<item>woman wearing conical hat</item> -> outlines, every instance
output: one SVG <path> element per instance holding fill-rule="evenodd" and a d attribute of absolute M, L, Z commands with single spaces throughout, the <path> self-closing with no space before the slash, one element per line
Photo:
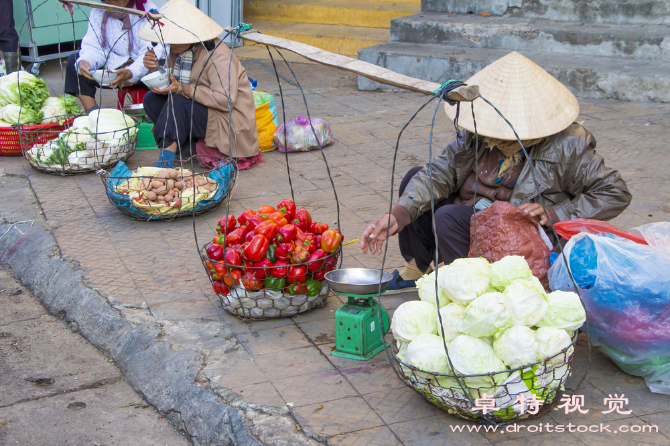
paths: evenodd
<path fill-rule="evenodd" d="M 148 117 L 154 124 L 154 136 L 160 152 L 157 167 L 173 167 L 177 150 L 187 146 L 192 141 L 205 146 L 219 156 L 236 157 L 246 159 L 248 165 L 259 161 L 259 146 L 256 129 L 255 105 L 251 88 L 245 69 L 239 61 L 225 44 L 217 44 L 221 41 L 217 38 L 224 30 L 210 18 L 185 0 L 170 0 L 159 10 L 163 14 L 162 25 L 146 25 L 138 34 L 143 39 L 161 44 L 169 44 L 170 49 L 166 64 L 170 71 L 171 85 L 163 89 L 154 89 L 145 96 L 143 103 Z M 158 61 L 153 51 L 148 51 L 144 58 L 144 65 L 152 72 L 158 70 Z"/>
<path fill-rule="evenodd" d="M 575 120 L 579 112 L 577 100 L 560 82 L 536 64 L 518 53 L 514 52 L 496 61 L 469 79 L 466 84 L 479 86 L 481 94 L 497 107 L 515 128 L 535 167 L 540 191 L 552 223 L 577 218 L 609 220 L 621 214 L 631 201 L 631 195 L 619 172 L 605 166 L 603 158 L 595 151 L 596 141 L 593 135 Z M 460 136 L 453 140 L 433 163 L 433 190 L 439 255 L 446 266 L 456 259 L 468 256 L 470 241 L 470 225 L 473 209 L 482 210 L 497 201 L 508 202 L 529 214 L 542 225 L 550 224 L 540 204 L 530 168 L 512 130 L 493 108 L 478 98 L 474 103 L 474 120 L 469 102 L 461 105 L 458 123 L 462 130 Z M 395 272 L 389 290 L 415 286 L 415 280 L 430 271 L 435 249 L 431 215 L 431 184 L 427 167 L 410 169 L 399 186 L 399 200 L 392 209 L 390 235 L 398 234 L 400 251 L 407 263 L 404 270 Z M 386 234 L 389 218 L 387 214 L 368 225 L 361 238 L 361 247 L 364 252 L 380 253 Z M 446 112 L 452 120 L 455 116 L 456 108 L 445 104 Z M 475 121 L 479 139 L 475 137 Z"/>

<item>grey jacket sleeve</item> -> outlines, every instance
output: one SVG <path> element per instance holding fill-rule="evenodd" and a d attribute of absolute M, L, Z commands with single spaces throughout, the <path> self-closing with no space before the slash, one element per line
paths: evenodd
<path fill-rule="evenodd" d="M 456 138 L 446 147 L 441 155 L 432 162 L 432 184 L 434 204 L 447 198 L 457 190 L 457 176 L 455 158 L 457 154 L 469 146 L 472 134 L 464 131 L 461 138 Z M 407 186 L 403 194 L 398 200 L 398 204 L 406 208 L 410 215 L 412 221 L 416 220 L 419 216 L 430 209 L 431 203 L 431 185 L 429 167 L 427 163 L 412 179 Z"/>

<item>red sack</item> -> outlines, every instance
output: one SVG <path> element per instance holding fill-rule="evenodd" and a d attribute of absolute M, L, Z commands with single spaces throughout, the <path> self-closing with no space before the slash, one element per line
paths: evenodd
<path fill-rule="evenodd" d="M 648 245 L 648 244 L 642 236 L 619 229 L 612 225 L 603 221 L 578 218 L 571 220 L 567 220 L 556 223 L 554 227 L 557 233 L 563 238 L 568 240 L 573 236 L 579 233 L 584 232 L 592 234 L 599 233 L 609 233 L 626 238 L 640 244 Z"/>
<path fill-rule="evenodd" d="M 525 212 L 507 202 L 497 201 L 488 208 L 479 212 L 471 218 L 470 233 L 471 235 L 469 257 L 477 257 L 477 251 L 475 246 L 474 225 L 476 219 L 477 244 L 479 249 L 479 256 L 485 258 L 491 263 L 495 262 L 509 255 L 523 256 L 526 260 L 533 273 L 541 282 L 545 289 L 549 289 L 547 273 L 550 267 L 548 258 L 550 250 L 543 241 L 538 231 L 538 222 Z"/>

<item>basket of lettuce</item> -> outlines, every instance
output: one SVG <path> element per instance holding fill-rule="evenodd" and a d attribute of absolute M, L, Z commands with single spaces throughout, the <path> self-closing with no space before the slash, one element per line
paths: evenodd
<path fill-rule="evenodd" d="M 46 82 L 26 72 L 19 71 L 0 78 L 0 155 L 6 155 L 19 156 L 36 144 L 43 144 L 52 139 L 65 128 L 64 124 L 78 115 L 80 111 L 76 98 L 68 95 L 56 97 L 50 97 Z M 29 141 L 21 138 L 19 129 L 29 130 L 31 137 Z"/>
<path fill-rule="evenodd" d="M 24 154 L 33 167 L 44 172 L 64 175 L 94 171 L 114 166 L 118 162 L 127 160 L 134 152 L 137 140 L 137 134 L 139 122 L 120 111 L 113 109 L 102 109 L 66 122 L 63 129 L 35 129 L 28 127 L 20 127 L 19 131 L 22 142 L 34 140 L 34 134 L 52 133 L 52 137 L 47 142 L 35 144 Z"/>
<path fill-rule="evenodd" d="M 391 327 L 395 341 L 393 351 L 394 365 L 405 382 L 430 402 L 458 417 L 474 420 L 502 423 L 540 416 L 558 403 L 566 381 L 571 373 L 576 333 L 585 321 L 585 311 L 577 294 L 559 291 L 547 293 L 521 256 L 508 256 L 491 265 L 483 258 L 459 259 L 438 270 L 438 295 L 436 299 L 434 272 L 416 281 L 421 301 L 409 301 L 398 307 L 393 316 Z"/>

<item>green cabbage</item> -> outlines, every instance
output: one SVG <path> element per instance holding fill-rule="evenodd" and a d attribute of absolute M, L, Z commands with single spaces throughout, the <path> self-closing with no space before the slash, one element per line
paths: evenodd
<path fill-rule="evenodd" d="M 569 333 L 573 332 L 582 326 L 586 319 L 585 311 L 578 295 L 573 292 L 555 291 L 547 296 L 548 304 L 548 309 L 544 316 L 536 325 L 540 327 L 550 326 L 566 330 Z"/>
<path fill-rule="evenodd" d="M 395 339 L 404 342 L 410 342 L 422 334 L 437 334 L 437 328 L 436 319 L 437 309 L 436 305 L 428 302 L 420 301 L 409 301 L 402 304 L 395 310 L 391 324 L 391 329 Z"/>
<path fill-rule="evenodd" d="M 506 256 L 491 265 L 491 281 L 490 285 L 498 291 L 502 292 L 514 281 L 520 279 L 530 279 L 534 276 L 524 257 L 520 256 Z"/>
<path fill-rule="evenodd" d="M 458 322 L 463 319 L 465 312 L 465 308 L 458 304 L 454 303 L 451 303 L 439 309 L 439 313 L 442 319 L 442 326 L 444 330 L 444 335 L 447 342 L 451 342 L 456 337 L 461 334 L 457 329 Z M 442 331 L 439 326 L 439 319 L 436 320 L 438 327 L 438 335 L 442 336 Z"/>
<path fill-rule="evenodd" d="M 32 108 L 35 112 L 39 110 L 46 99 L 50 96 L 46 82 L 27 72 L 23 71 L 16 71 L 0 78 L 0 106 L 4 106 L 10 104 L 21 105 L 26 108 Z"/>
<path fill-rule="evenodd" d="M 0 109 L 0 119 L 11 124 L 23 124 L 42 119 L 43 115 L 41 111 L 37 112 L 31 108 L 19 105 L 9 104 Z"/>
<path fill-rule="evenodd" d="M 122 138 L 128 134 L 128 128 L 132 127 L 136 124 L 133 119 L 117 109 L 100 109 L 90 113 L 88 117 L 89 123 L 88 127 L 96 135 L 95 140 L 105 141 Z"/>
<path fill-rule="evenodd" d="M 572 341 L 566 330 L 560 329 L 553 327 L 541 327 L 536 330 L 535 334 L 538 345 L 537 348 L 537 360 L 540 361 L 550 358 L 557 354 L 570 345 Z M 546 363 L 550 366 L 560 366 L 564 364 L 566 359 L 566 355 L 559 355 Z M 567 352 L 567 357 L 573 351 L 573 346 Z"/>
<path fill-rule="evenodd" d="M 416 285 L 420 299 L 424 301 L 436 304 L 435 283 L 436 272 L 434 271 L 431 273 L 423 276 L 416 281 Z M 444 291 L 438 287 L 439 306 L 443 307 L 451 302 Z M 438 272 L 440 275 L 444 273 L 446 267 L 442 267 Z"/>
<path fill-rule="evenodd" d="M 80 111 L 78 103 L 76 98 L 70 95 L 63 95 L 56 97 L 50 97 L 45 100 L 40 110 L 44 115 L 43 124 L 60 122 L 61 123 L 65 121 L 67 115 L 78 114 Z"/>
<path fill-rule="evenodd" d="M 450 374 L 451 372 L 444 346 L 443 339 L 439 336 L 431 334 L 422 334 L 414 339 L 408 346 L 406 355 L 407 363 L 412 366 L 422 371 L 440 374 Z M 430 380 L 432 376 L 421 374 L 420 371 L 417 375 Z"/>
<path fill-rule="evenodd" d="M 477 375 L 505 371 L 506 368 L 502 360 L 497 356 L 492 347 L 480 339 L 471 336 L 463 335 L 458 335 L 449 345 L 449 353 L 455 372 L 466 375 Z M 496 373 L 495 375 L 489 376 L 465 377 L 464 380 L 467 386 L 471 388 L 471 396 L 479 398 L 484 392 L 491 396 L 495 391 L 495 386 L 504 383 L 508 376 L 508 373 Z"/>
<path fill-rule="evenodd" d="M 515 325 L 500 333 L 495 340 L 493 346 L 495 352 L 509 368 L 516 368 L 536 362 L 538 344 L 536 338 L 534 331 L 528 327 L 521 325 Z"/>
<path fill-rule="evenodd" d="M 509 312 L 503 303 L 505 298 L 502 293 L 488 293 L 474 299 L 466 309 L 464 318 L 459 321 L 456 328 L 458 332 L 475 337 L 493 336 L 500 331 L 505 329 L 513 324 L 512 318 Z"/>
<path fill-rule="evenodd" d="M 546 296 L 546 292 L 539 280 L 534 276 L 529 280 L 517 280 L 511 283 L 506 289 L 504 293 L 505 298 L 504 304 L 509 311 L 515 323 L 521 325 L 532 326 L 539 322 L 544 316 L 548 308 L 548 304 Z"/>
<path fill-rule="evenodd" d="M 444 268 L 444 273 L 440 272 L 438 279 L 440 283 L 440 288 L 443 289 L 448 297 L 455 302 L 465 305 L 484 293 L 489 285 L 491 274 L 491 268 L 487 260 L 483 258 L 463 258 L 455 260 Z"/>

